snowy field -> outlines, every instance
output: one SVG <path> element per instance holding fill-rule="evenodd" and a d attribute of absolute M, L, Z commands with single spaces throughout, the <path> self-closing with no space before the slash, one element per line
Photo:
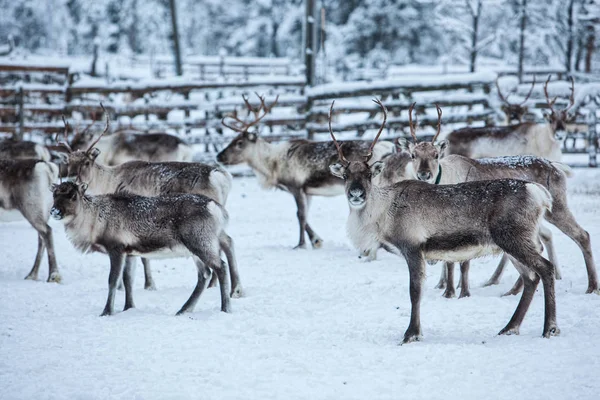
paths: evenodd
<path fill-rule="evenodd" d="M 557 282 L 558 322 L 562 336 L 542 340 L 543 304 L 541 285 L 522 326 L 520 336 L 500 337 L 495 334 L 509 321 L 519 297 L 499 297 L 513 285 L 517 272 L 510 267 L 498 287 L 482 288 L 481 284 L 490 276 L 498 260 L 491 258 L 472 262 L 472 298 L 446 300 L 435 287 L 441 266 L 429 266 L 422 307 L 423 341 L 399 347 L 409 320 L 408 272 L 403 258 L 381 253 L 379 260 L 368 264 L 358 259 L 345 234 L 347 204 L 344 197 L 315 199 L 308 221 L 325 240 L 323 250 L 291 250 L 298 240 L 294 201 L 288 193 L 261 191 L 254 178 L 236 178 L 228 205 L 231 218 L 229 232 L 235 241 L 245 297 L 232 300 L 232 314 L 221 314 L 218 289 L 207 289 L 193 313 L 178 317 L 174 315 L 190 294 L 197 279 L 192 260 L 155 261 L 153 265 L 158 291 L 143 291 L 142 267 L 138 267 L 135 286 L 136 309 L 100 318 L 107 294 L 108 260 L 106 256 L 76 254 L 59 223 L 52 221 L 63 284 L 23 281 L 32 264 L 36 245 L 36 232 L 24 222 L 0 223 L 0 399 L 457 399 L 599 399 L 600 393 L 600 296 L 583 294 L 588 283 L 581 253 L 575 244 L 554 228 L 563 280 Z M 570 203 L 579 222 L 591 233 L 596 260 L 600 259 L 600 170 L 578 170 L 570 182 Z M 123 307 L 124 293 L 119 291 L 116 308 Z M 47 267 L 43 264 L 40 277 L 47 278 Z"/>

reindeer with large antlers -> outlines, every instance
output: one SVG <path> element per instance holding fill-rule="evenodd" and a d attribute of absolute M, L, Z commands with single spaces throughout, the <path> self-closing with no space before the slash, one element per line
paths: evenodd
<path fill-rule="evenodd" d="M 199 163 L 185 162 L 159 162 L 131 161 L 115 166 L 107 166 L 98 162 L 99 150 L 93 146 L 101 140 L 102 134 L 90 144 L 86 151 L 81 150 L 73 151 L 68 144 L 64 144 L 69 152 L 69 176 L 76 176 L 78 180 L 88 184 L 88 193 L 100 195 L 124 192 L 141 196 L 157 196 L 176 193 L 186 193 L 203 195 L 225 206 L 232 182 L 231 175 L 221 167 Z M 232 296 L 241 297 L 243 289 L 239 277 L 232 239 L 223 231 L 220 245 L 228 260 L 231 280 Z M 155 285 L 151 275 L 149 259 L 142 258 L 146 280 L 145 289 L 154 289 Z M 125 261 L 127 265 L 134 263 L 134 259 L 128 256 Z M 109 130 L 109 115 L 103 134 Z M 210 284 L 216 284 L 216 274 Z"/>
<path fill-rule="evenodd" d="M 524 100 L 520 103 L 510 103 L 508 100 L 511 94 L 508 94 L 508 97 L 503 95 L 497 79 L 496 80 L 496 86 L 498 95 L 504 104 L 501 107 L 502 111 L 504 112 L 507 119 L 507 124 L 510 124 L 511 122 L 522 123 L 522 119 L 528 111 L 528 107 L 524 105 L 528 100 L 532 93 L 536 82 L 535 75 L 530 89 Z"/>
<path fill-rule="evenodd" d="M 305 232 L 314 248 L 321 248 L 322 240 L 307 222 L 308 207 L 312 196 L 333 196 L 343 194 L 343 181 L 329 174 L 329 165 L 337 161 L 339 153 L 334 142 L 313 142 L 305 140 L 294 140 L 272 144 L 261 138 L 256 131 L 249 131 L 254 127 L 269 113 L 277 101 L 267 107 L 263 97 L 259 96 L 260 104 L 259 109 L 253 109 L 245 96 L 244 101 L 249 109 L 254 115 L 254 120 L 246 121 L 232 114 L 222 119 L 225 126 L 239 133 L 226 148 L 217 155 L 217 160 L 224 165 L 248 164 L 256 174 L 262 187 L 283 189 L 293 195 L 297 206 L 297 216 L 299 224 L 299 241 L 296 248 L 306 248 Z M 363 160 L 363 154 L 368 153 L 373 162 L 380 160 L 384 155 L 393 152 L 393 144 L 388 142 L 376 143 L 355 140 L 341 142 L 344 149 L 345 157 L 351 160 L 358 158 Z M 226 122 L 227 118 L 232 119 L 236 124 Z M 383 129 L 383 124 L 377 135 L 379 136 Z"/>
<path fill-rule="evenodd" d="M 569 99 L 569 105 L 563 110 L 558 111 L 554 110 L 555 99 L 551 101 L 548 92 L 548 85 L 550 76 L 543 87 L 547 102 L 551 113 L 544 115 L 548 123 L 542 124 L 528 122 L 502 127 L 482 127 L 476 128 L 468 127 L 453 131 L 447 137 L 449 154 L 457 154 L 472 158 L 477 158 L 516 155 L 534 155 L 554 161 L 560 161 L 561 155 L 561 145 L 567 134 L 567 124 L 572 120 L 568 112 L 574 106 L 574 82 L 571 78 L 571 93 Z"/>
<path fill-rule="evenodd" d="M 420 322 L 420 305 L 426 260 L 462 261 L 503 251 L 510 256 L 521 274 L 525 289 L 513 316 L 499 334 L 518 334 L 521 323 L 528 309 L 540 279 L 544 289 L 545 311 L 543 337 L 549 337 L 560 333 L 556 323 L 556 311 L 554 281 L 554 266 L 540 255 L 542 249 L 538 235 L 540 221 L 547 210 L 551 209 L 552 201 L 550 193 L 540 185 L 520 180 L 507 179 L 470 182 L 453 185 L 434 185 L 414 180 L 407 180 L 385 187 L 375 186 L 372 181 L 385 167 L 380 161 L 370 165 L 364 160 L 345 161 L 341 146 L 337 146 L 341 162 L 331 165 L 331 173 L 345 181 L 345 190 L 350 210 L 347 227 L 352 242 L 360 249 L 371 248 L 380 244 L 390 251 L 405 258 L 409 268 L 411 309 L 410 323 L 404 335 L 404 343 L 420 340 L 422 334 Z"/>
<path fill-rule="evenodd" d="M 412 165 L 402 171 L 404 175 L 397 180 L 415 179 L 429 183 L 442 185 L 485 180 L 511 178 L 537 183 L 543 186 L 551 193 L 553 200 L 552 207 L 544 216 L 546 220 L 555 226 L 577 243 L 583 254 L 588 276 L 588 284 L 587 293 L 598 292 L 598 283 L 589 234 L 577 222 L 568 208 L 566 180 L 571 174 L 570 168 L 564 164 L 533 156 L 514 156 L 480 159 L 476 160 L 457 155 L 444 156 L 444 151 L 447 145 L 446 141 L 436 142 L 441 120 L 438 121 L 438 131 L 432 142 L 418 142 L 411 116 L 414 104 L 409 111 L 410 128 L 414 143 L 404 139 L 398 139 L 399 151 L 409 154 L 412 160 Z M 437 287 L 446 287 L 444 297 L 454 297 L 453 275 L 454 263 L 448 262 Z M 556 257 L 552 240 L 552 232 L 547 228 L 540 224 L 540 238 L 547 249 L 550 261 L 556 266 Z M 464 260 L 461 264 L 461 297 L 469 296 L 468 275 L 470 260 Z M 495 273 L 485 285 L 497 284 L 509 257 L 504 255 Z M 517 294 L 523 286 L 520 279 L 507 294 Z M 557 278 L 561 277 L 556 269 Z M 395 182 L 385 182 L 390 185 Z"/>

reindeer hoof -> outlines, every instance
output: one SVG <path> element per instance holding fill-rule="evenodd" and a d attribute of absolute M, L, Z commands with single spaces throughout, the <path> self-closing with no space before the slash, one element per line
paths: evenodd
<path fill-rule="evenodd" d="M 230 297 L 233 298 L 241 298 L 243 295 L 243 289 L 240 284 L 240 286 L 238 286 L 231 291 Z"/>
<path fill-rule="evenodd" d="M 501 330 L 498 334 L 499 335 L 519 335 L 519 328 L 511 328 L 505 327 L 505 328 Z"/>
<path fill-rule="evenodd" d="M 316 238 L 311 241 L 313 249 L 319 249 L 321 248 L 323 244 L 323 240 L 319 238 Z"/>
<path fill-rule="evenodd" d="M 494 285 L 497 285 L 501 282 L 498 280 L 488 280 L 487 282 L 483 284 L 483 287 L 486 287 Z"/>
<path fill-rule="evenodd" d="M 106 309 L 102 312 L 103 313 L 99 315 L 102 317 L 107 316 L 111 316 L 113 314 L 112 310 L 108 310 Z"/>
<path fill-rule="evenodd" d="M 519 289 L 512 289 L 501 295 L 501 297 L 512 296 L 510 295 L 515 296 L 519 294 L 521 290 L 520 291 L 520 287 Z"/>
<path fill-rule="evenodd" d="M 157 289 L 154 283 L 150 283 L 152 284 L 145 284 L 144 289 L 150 291 L 156 291 Z"/>
<path fill-rule="evenodd" d="M 553 326 L 544 332 L 543 335 L 544 338 L 549 338 L 552 336 L 557 336 L 560 334 L 560 330 L 557 326 Z"/>
<path fill-rule="evenodd" d="M 441 280 L 442 281 L 439 281 L 437 285 L 436 284 L 435 289 L 445 289 L 446 287 L 446 282 Z"/>
<path fill-rule="evenodd" d="M 461 298 L 469 297 L 471 296 L 470 291 L 462 291 L 461 289 L 461 292 L 459 296 L 459 300 Z"/>
<path fill-rule="evenodd" d="M 403 340 L 402 345 L 414 342 L 417 342 L 422 340 L 422 336 L 418 334 L 413 334 L 409 335 L 405 335 L 404 339 Z"/>
<path fill-rule="evenodd" d="M 125 304 L 124 309 L 123 307 L 123 311 L 126 311 L 132 308 L 135 308 L 135 306 L 132 302 L 132 304 Z"/>
<path fill-rule="evenodd" d="M 50 274 L 49 278 L 48 276 L 47 282 L 60 283 L 62 282 L 62 278 L 60 274 L 61 273 L 55 272 L 51 274 Z"/>
<path fill-rule="evenodd" d="M 455 291 L 453 290 L 448 290 L 449 288 L 448 286 L 442 295 L 444 297 L 448 299 L 456 297 L 455 296 Z"/>
<path fill-rule="evenodd" d="M 38 277 L 30 274 L 28 275 L 23 279 L 27 280 L 31 280 L 36 281 L 38 280 Z"/>
<path fill-rule="evenodd" d="M 306 244 L 299 244 L 292 249 L 296 250 L 301 249 L 306 249 Z"/>
<path fill-rule="evenodd" d="M 591 285 L 590 287 L 589 285 L 586 291 L 586 294 L 595 294 L 600 295 L 600 290 L 597 285 L 595 286 Z"/>

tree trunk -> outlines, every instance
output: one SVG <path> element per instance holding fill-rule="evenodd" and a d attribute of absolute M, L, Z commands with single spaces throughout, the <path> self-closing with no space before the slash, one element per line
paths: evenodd
<path fill-rule="evenodd" d="M 568 5 L 567 12 L 567 40 L 565 54 L 565 58 L 564 62 L 567 73 L 570 73 L 572 70 L 572 61 L 574 42 L 574 36 L 573 32 L 574 26 L 574 4 L 575 0 L 570 0 Z"/>
<path fill-rule="evenodd" d="M 587 29 L 588 31 L 586 47 L 585 70 L 586 74 L 591 72 L 592 59 L 593 53 L 595 46 L 595 29 L 593 25 L 589 25 Z"/>
<path fill-rule="evenodd" d="M 519 82 L 522 83 L 523 81 L 523 67 L 525 52 L 525 35 L 527 15 L 526 13 L 527 5 L 527 0 L 521 0 L 521 10 L 520 33 L 519 49 L 518 68 L 518 74 Z"/>
<path fill-rule="evenodd" d="M 271 53 L 273 57 L 278 57 L 280 56 L 278 48 L 277 37 L 277 35 L 279 27 L 279 22 L 278 22 L 274 20 L 272 21 L 271 40 Z"/>
<path fill-rule="evenodd" d="M 172 26 L 172 30 L 173 48 L 175 60 L 176 73 L 179 77 L 183 74 L 179 38 L 178 31 L 177 19 L 176 8 L 176 0 L 169 0 Z"/>
<path fill-rule="evenodd" d="M 477 5 L 477 10 L 472 10 L 472 32 L 471 41 L 470 64 L 470 72 L 475 72 L 476 68 L 476 61 L 478 50 L 477 46 L 478 42 L 478 31 L 479 23 L 481 12 L 482 4 L 482 0 L 478 0 Z"/>
<path fill-rule="evenodd" d="M 582 56 L 583 58 L 583 52 L 585 47 L 584 38 L 585 40 L 585 35 L 586 34 L 582 33 L 578 35 L 575 55 L 574 66 L 575 71 L 580 71 L 580 67 Z"/>
<path fill-rule="evenodd" d="M 315 73 L 316 39 L 315 0 L 305 0 L 305 4 L 304 39 L 304 54 L 305 64 L 306 84 L 312 87 L 315 83 Z"/>

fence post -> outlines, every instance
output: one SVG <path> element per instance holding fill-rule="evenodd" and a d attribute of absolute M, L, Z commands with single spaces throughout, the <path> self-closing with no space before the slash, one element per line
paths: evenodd
<path fill-rule="evenodd" d="M 598 167 L 597 160 L 598 148 L 599 144 L 598 142 L 599 140 L 596 126 L 598 122 L 597 119 L 595 110 L 592 110 L 588 119 L 588 147 L 589 163 L 589 167 Z"/>
<path fill-rule="evenodd" d="M 23 139 L 24 117 L 24 90 L 22 86 L 19 89 L 17 97 L 18 104 L 19 116 L 18 129 L 15 136 L 17 140 L 21 140 Z"/>

